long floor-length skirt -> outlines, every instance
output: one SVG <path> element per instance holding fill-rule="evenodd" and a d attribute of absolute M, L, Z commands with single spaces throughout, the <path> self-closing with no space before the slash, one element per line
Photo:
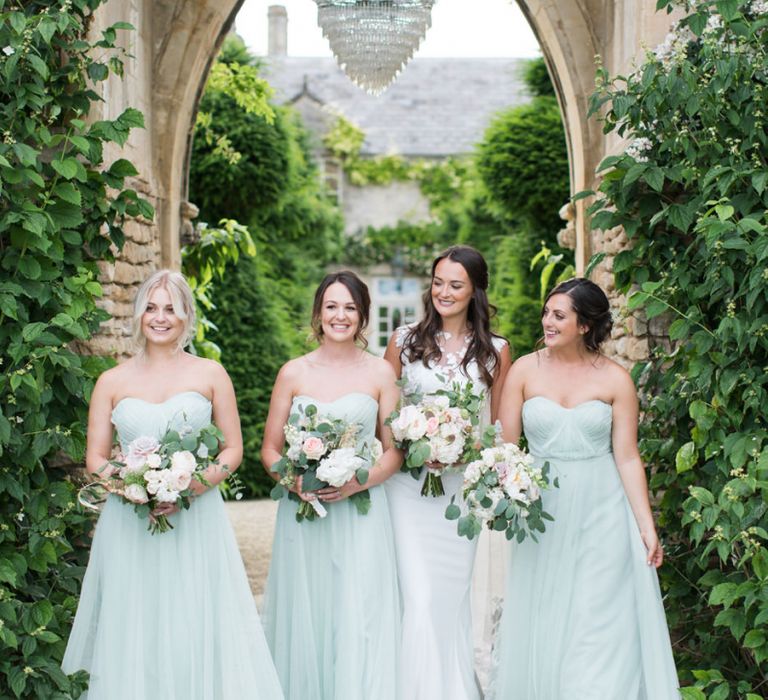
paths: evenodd
<path fill-rule="evenodd" d="M 416 481 L 408 473 L 400 472 L 389 479 L 386 484 L 395 535 L 399 577 L 403 603 L 403 626 L 401 691 L 403 700 L 478 700 L 481 696 L 478 680 L 475 674 L 471 606 L 471 589 L 473 565 L 477 543 L 457 536 L 455 521 L 446 520 L 444 513 L 451 497 L 459 492 L 463 479 L 461 473 L 443 473 L 445 495 L 441 497 L 421 496 L 420 491 L 425 475 Z"/>
<path fill-rule="evenodd" d="M 401 616 L 393 538 L 386 493 L 379 485 L 371 489 L 371 507 L 367 515 L 360 515 L 349 500 L 329 504 L 326 518 L 298 523 L 295 519 L 297 503 L 286 496 L 279 504 L 272 557 L 265 596 L 263 616 L 265 631 L 287 700 L 397 700 L 398 663 Z"/>

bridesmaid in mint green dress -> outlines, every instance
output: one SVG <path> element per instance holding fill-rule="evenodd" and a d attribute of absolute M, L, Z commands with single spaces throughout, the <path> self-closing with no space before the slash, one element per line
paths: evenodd
<path fill-rule="evenodd" d="M 541 462 L 548 460 L 560 486 L 544 493 L 544 508 L 555 518 L 537 543 L 530 540 L 514 545 L 495 657 L 497 666 L 490 696 L 496 700 L 677 700 L 680 695 L 656 572 L 664 559 L 650 508 L 644 469 L 637 448 L 638 403 L 633 381 L 624 369 L 600 353 L 600 345 L 612 328 L 608 299 L 599 287 L 586 279 L 572 279 L 556 287 L 546 299 L 542 314 L 544 348 L 517 360 L 505 380 L 500 415 L 506 440 L 516 442 L 524 432 L 531 453 Z"/>
<path fill-rule="evenodd" d="M 192 481 L 198 494 L 187 511 L 179 512 L 168 503 L 154 513 L 167 515 L 174 529 L 153 536 L 129 504 L 110 494 L 98 520 L 80 600 L 62 665 L 67 674 L 83 669 L 91 674 L 87 700 L 279 700 L 284 697 L 259 620 L 242 561 L 217 485 L 242 459 L 242 442 L 233 387 L 225 370 L 217 363 L 190 355 L 182 350 L 194 329 L 194 302 L 187 283 L 179 273 L 161 270 L 146 281 L 136 297 L 134 321 L 138 354 L 99 377 L 90 403 L 86 466 L 91 474 L 106 475 L 115 429 L 123 449 L 138 436 L 161 437 L 169 427 L 199 429 L 214 421 L 225 436 L 218 462 L 205 473 L 211 487 Z"/>
<path fill-rule="evenodd" d="M 328 274 L 315 294 L 312 326 L 320 347 L 310 353 L 285 364 L 280 371 L 274 386 L 261 456 L 267 469 L 278 461 L 285 445 L 283 429 L 291 412 L 309 404 L 316 405 L 320 414 L 362 425 L 358 440 L 371 443 L 378 429 L 384 452 L 372 468 L 364 487 L 355 478 L 340 488 L 331 487 L 309 494 L 298 483 L 294 491 L 304 500 L 318 499 L 327 510 L 326 517 L 300 523 L 296 521 L 297 502 L 285 496 L 279 505 L 263 615 L 265 631 L 287 700 L 397 700 L 400 609 L 393 536 L 385 491 L 380 484 L 401 467 L 402 456 L 393 446 L 384 420 L 396 407 L 399 395 L 393 370 L 387 362 L 364 351 L 364 334 L 370 303 L 367 288 L 351 271 Z M 364 488 L 370 491 L 371 508 L 365 516 L 347 498 Z"/>

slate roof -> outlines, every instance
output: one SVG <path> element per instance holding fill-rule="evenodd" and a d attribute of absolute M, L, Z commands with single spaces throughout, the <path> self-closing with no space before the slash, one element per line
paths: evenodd
<path fill-rule="evenodd" d="M 500 58 L 414 58 L 394 83 L 379 97 L 370 96 L 354 85 L 338 67 L 334 58 L 264 57 L 264 75 L 275 89 L 277 102 L 291 102 L 304 93 L 344 116 L 362 129 L 367 137 L 361 153 L 368 155 L 395 153 L 413 157 L 439 157 L 470 152 L 479 140 L 493 115 L 500 110 L 530 101 L 520 74 L 526 59 Z"/>

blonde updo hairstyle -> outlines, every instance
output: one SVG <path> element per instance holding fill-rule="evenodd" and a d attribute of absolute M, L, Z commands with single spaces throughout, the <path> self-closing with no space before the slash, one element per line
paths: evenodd
<path fill-rule="evenodd" d="M 156 272 L 143 282 L 138 291 L 134 303 L 134 310 L 132 322 L 132 337 L 137 353 L 142 354 L 146 348 L 146 339 L 142 330 L 142 318 L 152 293 L 156 288 L 163 288 L 168 291 L 175 315 L 184 322 L 184 328 L 178 342 L 178 350 L 183 350 L 191 341 L 195 332 L 196 318 L 194 297 L 187 281 L 181 273 L 172 270 L 164 269 Z"/>

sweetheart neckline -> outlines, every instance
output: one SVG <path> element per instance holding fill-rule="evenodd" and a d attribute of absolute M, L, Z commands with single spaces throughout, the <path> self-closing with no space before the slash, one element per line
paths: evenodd
<path fill-rule="evenodd" d="M 612 409 L 612 404 L 609 403 L 600 399 L 591 399 L 577 403 L 577 404 L 571 407 L 564 406 L 557 401 L 548 397 L 541 395 L 536 395 L 524 400 L 523 405 L 535 399 L 542 399 L 557 406 L 563 410 L 567 411 L 571 411 L 592 403 L 599 403 Z"/>
<path fill-rule="evenodd" d="M 356 391 L 345 393 L 334 399 L 329 401 L 322 401 L 307 394 L 300 394 L 294 395 L 292 400 L 295 400 L 299 398 L 305 398 L 319 404 L 330 405 L 335 403 L 349 396 L 360 395 L 368 398 L 375 403 L 378 404 L 378 400 L 366 392 Z"/>
<path fill-rule="evenodd" d="M 171 395 L 171 396 L 164 400 L 159 402 L 155 402 L 140 398 L 140 397 L 127 396 L 120 399 L 113 408 L 114 412 L 122 402 L 129 400 L 137 401 L 152 406 L 163 406 L 179 396 L 188 395 L 197 395 L 207 402 L 211 403 L 210 399 L 200 392 L 195 390 L 184 390 Z"/>

